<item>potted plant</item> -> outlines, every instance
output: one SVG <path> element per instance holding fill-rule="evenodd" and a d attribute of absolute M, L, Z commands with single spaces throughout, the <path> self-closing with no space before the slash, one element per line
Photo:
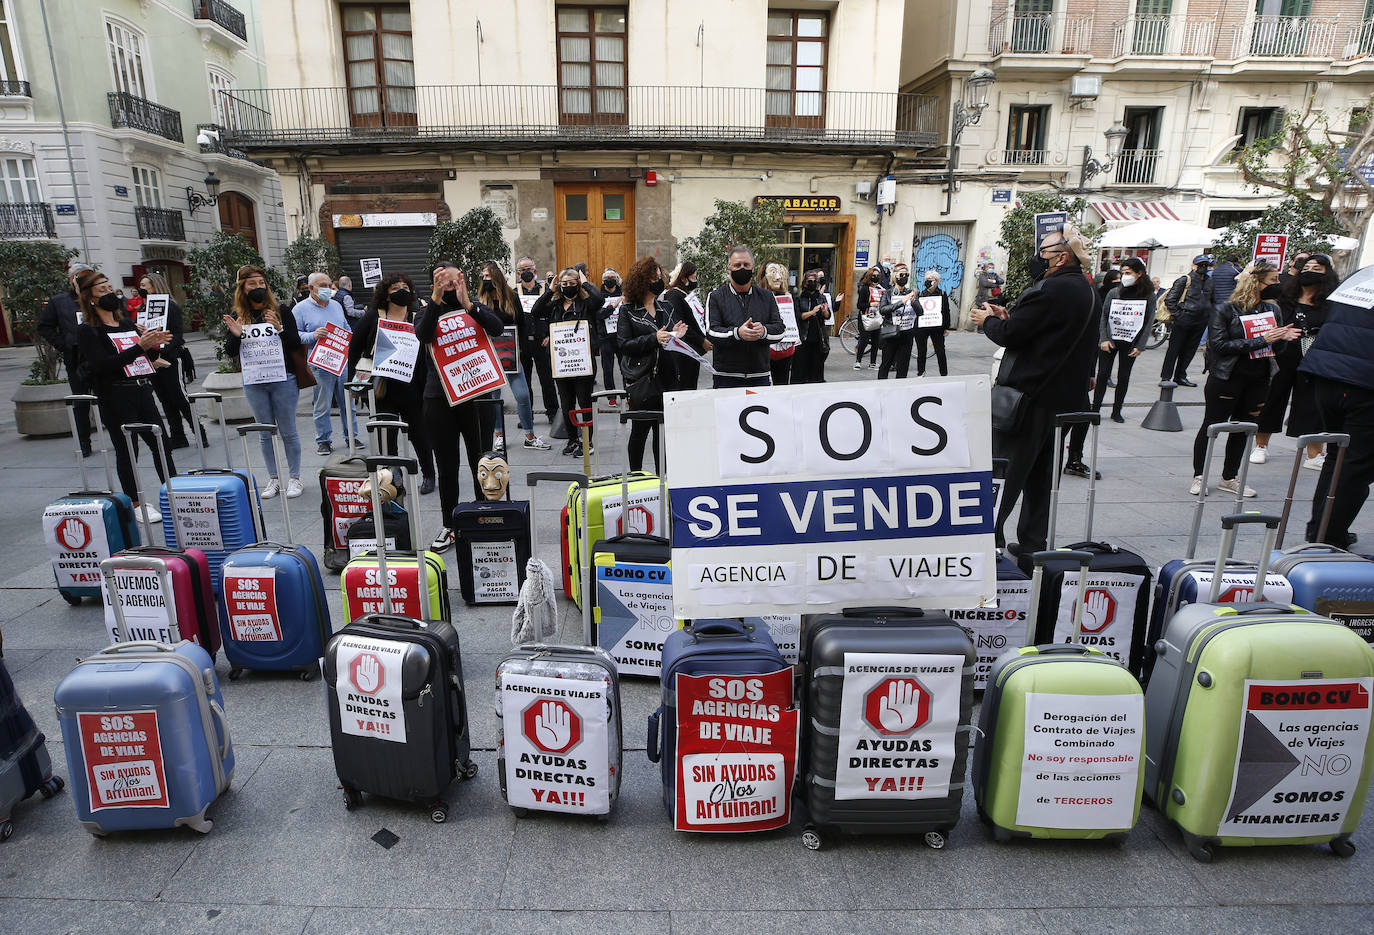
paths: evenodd
<path fill-rule="evenodd" d="M 78 253 L 59 243 L 48 241 L 0 241 L 0 266 L 5 272 L 0 281 L 0 299 L 9 311 L 16 340 L 32 340 L 36 354 L 28 377 L 20 386 L 13 397 L 17 432 L 31 436 L 61 436 L 70 434 L 70 425 L 63 399 L 70 392 L 63 371 L 62 353 L 37 334 L 37 321 L 49 298 L 67 290 L 66 265 Z"/>

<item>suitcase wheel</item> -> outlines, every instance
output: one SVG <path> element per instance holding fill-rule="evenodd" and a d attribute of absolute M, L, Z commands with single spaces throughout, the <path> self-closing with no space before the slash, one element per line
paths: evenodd
<path fill-rule="evenodd" d="M 461 778 L 465 780 L 469 780 L 477 776 L 478 772 L 478 764 L 469 760 L 461 769 L 460 774 Z"/>
<path fill-rule="evenodd" d="M 1200 863 L 1210 863 L 1213 858 L 1213 849 L 1211 844 L 1202 838 L 1183 831 L 1184 842 L 1191 856 Z"/>
<path fill-rule="evenodd" d="M 823 847 L 823 841 L 819 832 L 815 826 L 808 825 L 803 831 L 802 836 L 802 842 L 804 847 L 812 851 L 820 851 Z"/>
<path fill-rule="evenodd" d="M 62 791 L 65 786 L 64 780 L 59 776 L 53 776 L 42 785 L 39 790 L 42 797 L 46 799 L 51 798 Z"/>
<path fill-rule="evenodd" d="M 63 598 L 70 606 L 75 607 L 80 605 L 82 600 L 80 596 L 61 591 L 61 595 Z"/>
<path fill-rule="evenodd" d="M 344 787 L 343 792 L 344 802 L 347 810 L 351 811 L 360 807 L 363 803 L 363 797 L 361 792 Z"/>
<path fill-rule="evenodd" d="M 307 668 L 300 671 L 299 677 L 302 682 L 309 682 L 313 680 L 316 674 L 316 670 L 312 668 Z"/>
<path fill-rule="evenodd" d="M 12 836 L 14 829 L 13 822 L 10 820 L 6 820 L 2 823 L 0 823 L 0 841 L 6 841 Z"/>
<path fill-rule="evenodd" d="M 430 805 L 430 817 L 432 822 L 437 823 L 443 823 L 447 820 L 448 814 L 448 804 L 442 801 L 438 801 Z"/>
<path fill-rule="evenodd" d="M 234 666 L 230 669 L 228 677 L 232 681 L 237 681 L 241 676 L 244 670 L 242 667 Z"/>
<path fill-rule="evenodd" d="M 512 807 L 512 812 L 516 818 L 521 819 L 528 817 L 529 813 L 528 809 L 524 807 Z"/>
<path fill-rule="evenodd" d="M 1356 845 L 1346 837 L 1338 837 L 1330 842 L 1330 847 L 1332 851 L 1336 856 L 1344 858 L 1352 857 L 1356 851 Z"/>
<path fill-rule="evenodd" d="M 929 831 L 924 836 L 924 843 L 929 847 L 936 850 L 943 849 L 946 843 L 945 835 L 939 831 Z"/>
<path fill-rule="evenodd" d="M 1005 844 L 1011 841 L 1013 837 L 1012 833 L 1008 830 L 994 824 L 991 829 L 993 839 L 996 843 Z"/>

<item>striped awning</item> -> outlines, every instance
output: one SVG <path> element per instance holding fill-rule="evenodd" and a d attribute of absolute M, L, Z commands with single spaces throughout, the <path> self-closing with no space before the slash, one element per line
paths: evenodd
<path fill-rule="evenodd" d="M 1153 219 L 1180 220 L 1177 214 L 1164 202 L 1137 202 L 1095 201 L 1090 203 L 1091 207 L 1098 212 L 1105 222 L 1120 222 L 1127 223 Z"/>

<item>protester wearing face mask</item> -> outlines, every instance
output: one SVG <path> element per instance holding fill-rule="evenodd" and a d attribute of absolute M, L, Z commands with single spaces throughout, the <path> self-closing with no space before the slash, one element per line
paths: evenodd
<path fill-rule="evenodd" d="M 769 349 L 769 356 L 771 385 L 788 385 L 791 381 L 793 360 L 797 345 L 793 343 L 776 342 Z M 770 291 L 775 297 L 787 295 L 793 300 L 794 316 L 796 307 L 796 296 L 789 291 L 787 269 L 780 263 L 767 263 L 757 281 L 759 286 Z"/>
<path fill-rule="evenodd" d="M 686 327 L 681 339 L 700 355 L 710 352 L 712 346 L 703 329 L 704 309 L 696 292 L 698 286 L 697 269 L 692 261 L 684 260 L 670 273 L 669 288 L 663 297 L 670 309 L 669 328 L 674 329 L 679 322 Z M 675 359 L 678 390 L 696 390 L 699 380 L 700 362 L 680 353 Z"/>
<path fill-rule="evenodd" d="M 196 422 L 191 405 L 186 396 L 178 363 L 185 349 L 183 314 L 181 307 L 173 300 L 168 301 L 166 329 L 173 337 L 162 351 L 161 360 L 155 364 L 156 372 L 152 378 L 155 392 L 169 421 L 172 449 L 181 449 L 189 446 L 185 426 L 189 426 L 194 434 Z M 170 290 L 166 281 L 159 273 L 149 273 L 139 279 L 138 298 L 144 302 L 149 295 L 170 295 Z M 201 445 L 209 446 L 202 428 Z"/>
<path fill-rule="evenodd" d="M 592 375 L 556 378 L 554 382 L 558 390 L 559 404 L 562 410 L 567 441 L 562 453 L 568 456 L 580 457 L 583 453 L 580 430 L 573 422 L 569 414 L 575 409 L 591 409 L 595 383 L 597 349 L 594 322 L 604 303 L 602 296 L 588 281 L 584 273 L 572 266 L 561 271 L 558 277 L 556 290 L 549 290 L 537 300 L 532 311 L 547 323 L 567 321 L 577 322 L 579 328 L 586 328 L 592 336 Z M 589 433 L 588 440 L 592 447 L 588 454 L 594 453 L 594 443 Z M 547 339 L 543 355 L 548 356 Z"/>
<path fill-rule="evenodd" d="M 546 321 L 532 314 L 532 310 L 523 314 L 524 304 L 522 300 L 521 357 L 521 369 L 527 376 L 532 398 L 537 376 L 540 389 L 540 397 L 545 415 L 551 426 L 555 423 L 558 411 L 557 389 L 553 381 L 550 358 L 547 349 L 548 330 Z M 517 278 L 517 296 L 541 296 L 547 288 L 538 278 L 537 264 L 528 256 L 519 258 L 516 268 Z"/>
<path fill-rule="evenodd" d="M 772 380 L 768 349 L 781 338 L 784 328 L 773 293 L 754 284 L 754 257 L 749 247 L 735 246 L 727 255 L 728 280 L 709 294 L 706 303 L 706 333 L 713 346 L 713 388 L 768 386 Z"/>
<path fill-rule="evenodd" d="M 985 262 L 979 271 L 976 284 L 975 308 L 990 300 L 999 298 L 1004 281 L 1002 277 L 995 272 L 995 265 L 991 262 Z"/>
<path fill-rule="evenodd" d="M 521 303 L 507 282 L 500 266 L 491 260 L 482 264 L 481 281 L 478 293 L 479 300 L 501 317 L 507 326 L 515 325 L 517 329 L 517 349 L 524 346 L 524 327 Z M 547 450 L 551 448 L 550 444 L 534 432 L 531 392 L 526 371 L 522 365 L 514 374 L 507 374 L 508 382 L 516 402 L 519 427 L 524 431 L 524 447 L 528 449 Z"/>
<path fill-rule="evenodd" d="M 801 293 L 797 298 L 795 306 L 801 338 L 793 359 L 791 379 L 793 384 L 824 383 L 824 369 L 829 350 L 829 323 L 832 317 L 829 301 L 823 291 L 824 275 L 823 270 L 813 269 L 804 274 Z"/>
<path fill-rule="evenodd" d="M 78 356 L 77 332 L 83 318 L 77 298 L 76 278 L 79 274 L 91 270 L 89 266 L 72 261 L 68 266 L 67 277 L 70 291 L 51 296 L 38 319 L 37 328 L 38 334 L 62 355 L 69 388 L 74 395 L 87 395 L 91 392 Z M 91 457 L 91 442 L 90 405 L 83 402 L 73 407 L 78 435 L 78 442 L 83 457 Z"/>
<path fill-rule="evenodd" d="M 1171 380 L 1180 386 L 1193 387 L 1198 385 L 1187 378 L 1187 369 L 1193 359 L 1208 323 L 1208 317 L 1215 308 L 1214 290 L 1209 271 L 1212 263 L 1211 256 L 1199 255 L 1193 258 L 1193 267 L 1188 274 L 1178 278 L 1163 299 L 1173 321 L 1168 346 L 1161 371 L 1161 380 Z"/>
<path fill-rule="evenodd" d="M 614 268 L 606 268 L 603 272 L 601 282 L 601 294 L 603 298 L 603 304 L 595 319 L 595 331 L 600 348 L 600 356 L 605 390 L 616 390 L 615 374 L 618 369 L 618 347 L 617 332 L 613 322 L 613 318 L 621 301 L 621 276 Z M 611 402 L 613 406 L 616 400 L 612 398 Z"/>
<path fill-rule="evenodd" d="M 1289 412 L 1286 435 L 1295 438 L 1324 431 L 1315 396 L 1315 385 L 1312 378 L 1298 371 L 1304 354 L 1311 347 L 1327 317 L 1328 307 L 1327 298 L 1338 284 L 1331 258 L 1323 253 L 1309 256 L 1298 272 L 1283 283 L 1279 305 L 1281 312 L 1280 323 L 1300 329 L 1301 340 L 1287 342 L 1276 348 L 1277 371 L 1273 376 L 1264 410 L 1259 420 L 1255 447 L 1250 456 L 1251 463 L 1262 464 L 1267 460 L 1267 449 L 1271 436 L 1282 428 L 1285 410 Z M 1308 446 L 1303 468 L 1320 471 L 1325 461 L 1321 445 Z"/>
<path fill-rule="evenodd" d="M 919 307 L 915 305 L 916 294 L 911 286 L 909 270 L 905 263 L 894 266 L 892 285 L 885 293 L 879 308 L 884 323 L 877 333 L 881 356 L 878 376 L 879 380 L 887 379 L 894 369 L 896 378 L 905 378 L 908 373 Z"/>
<path fill-rule="evenodd" d="M 939 298 L 941 302 L 941 325 L 932 327 L 918 328 L 916 332 L 917 367 L 918 377 L 925 376 L 927 355 L 927 340 L 932 344 L 940 375 L 944 376 L 948 375 L 948 368 L 945 345 L 945 339 L 952 327 L 952 308 L 947 294 L 940 289 L 940 273 L 932 268 L 925 273 L 922 291 L 916 300 L 918 304 L 921 298 Z"/>
<path fill-rule="evenodd" d="M 688 357 L 664 349 L 672 336 L 683 340 L 687 332 L 686 322 L 671 323 L 672 305 L 660 298 L 664 275 L 657 261 L 650 257 L 642 257 L 633 264 L 625 281 L 624 300 L 617 325 L 622 353 L 620 362 L 630 408 L 635 411 L 663 412 L 664 392 L 677 389 L 677 367 Z M 634 421 L 631 425 L 628 443 L 629 468 L 638 472 L 644 468 L 644 450 L 651 432 L 654 439 L 654 465 L 656 474 L 661 470 L 658 453 L 660 428 L 657 423 Z"/>
<path fill-rule="evenodd" d="M 888 288 L 880 275 L 881 267 L 872 267 L 863 275 L 856 290 L 855 310 L 860 319 L 855 363 L 852 369 L 857 370 L 862 369 L 862 361 L 866 349 L 869 353 L 869 369 L 876 369 L 879 337 L 877 332 L 868 330 L 862 326 L 862 316 L 874 303 L 874 290 L 878 289 L 885 293 Z"/>
<path fill-rule="evenodd" d="M 1270 311 L 1277 321 L 1280 314 L 1277 301 L 1281 294 L 1277 267 L 1265 260 L 1256 260 L 1239 275 L 1231 298 L 1225 305 L 1214 310 L 1208 324 L 1208 377 L 1204 389 L 1206 404 L 1201 425 L 1194 442 L 1192 496 L 1201 492 L 1203 463 L 1208 440 L 1207 427 L 1225 421 L 1257 421 L 1264 408 L 1272 375 L 1277 369 L 1274 357 L 1266 352 L 1279 342 L 1296 340 L 1302 335 L 1298 329 L 1280 324 L 1254 337 L 1247 337 L 1242 317 Z M 1228 435 L 1219 489 L 1234 493 L 1239 489 L 1238 472 L 1246 445 L 1246 437 L 1239 432 Z M 1256 491 L 1247 486 L 1242 493 L 1246 497 L 1256 497 Z"/>
<path fill-rule="evenodd" d="M 345 377 L 311 364 L 310 369 L 316 380 L 313 398 L 313 417 L 316 433 L 317 455 L 327 455 L 333 453 L 331 407 L 338 406 L 345 446 L 360 450 L 365 447 L 357 435 L 356 417 L 350 425 L 347 416 L 349 411 L 345 398 Z M 321 271 L 308 276 L 310 297 L 296 304 L 291 311 L 299 330 L 302 345 L 308 349 L 327 334 L 326 325 L 331 324 L 347 332 L 352 332 L 341 305 L 334 300 L 329 276 Z"/>

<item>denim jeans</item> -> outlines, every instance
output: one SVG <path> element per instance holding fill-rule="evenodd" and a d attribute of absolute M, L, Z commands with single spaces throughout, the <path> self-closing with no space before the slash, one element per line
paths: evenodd
<path fill-rule="evenodd" d="M 507 378 L 514 396 L 517 408 L 519 426 L 525 433 L 533 433 L 533 422 L 531 396 L 530 389 L 523 368 L 512 374 L 507 374 Z"/>
<path fill-rule="evenodd" d="M 337 401 L 345 440 L 357 437 L 356 418 L 351 427 L 346 422 L 348 409 L 345 397 L 344 378 L 311 365 L 310 369 L 317 381 L 313 397 L 313 419 L 316 433 L 315 440 L 317 444 L 329 443 L 332 435 L 331 404 Z"/>
<path fill-rule="evenodd" d="M 245 385 L 244 392 L 256 422 L 276 425 L 285 448 L 290 477 L 300 478 L 301 469 L 301 443 L 297 425 L 297 405 L 300 392 L 293 377 L 289 377 L 285 380 L 263 384 Z M 270 435 L 260 433 L 259 437 L 264 459 L 272 477 L 279 477 L 275 449 Z"/>

